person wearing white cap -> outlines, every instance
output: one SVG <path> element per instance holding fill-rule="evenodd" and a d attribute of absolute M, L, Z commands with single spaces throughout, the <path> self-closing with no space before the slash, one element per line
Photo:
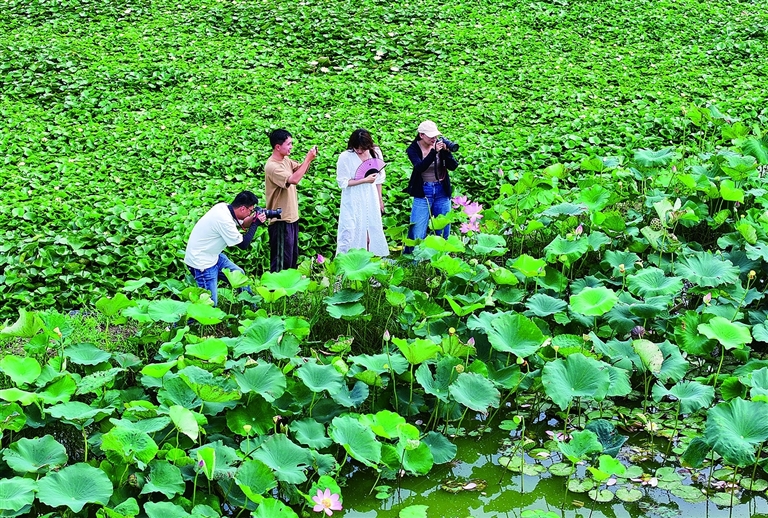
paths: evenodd
<path fill-rule="evenodd" d="M 422 239 L 426 238 L 430 218 L 436 216 L 449 213 L 451 204 L 450 199 L 452 190 L 448 171 L 453 171 L 458 167 L 458 163 L 444 140 L 436 138 L 441 134 L 433 120 L 425 120 L 417 127 L 418 134 L 406 151 L 413 167 L 408 186 L 404 191 L 414 197 L 408 234 L 408 240 Z M 447 239 L 450 229 L 449 225 L 435 233 Z M 413 251 L 413 246 L 405 246 L 404 253 L 408 254 Z"/>

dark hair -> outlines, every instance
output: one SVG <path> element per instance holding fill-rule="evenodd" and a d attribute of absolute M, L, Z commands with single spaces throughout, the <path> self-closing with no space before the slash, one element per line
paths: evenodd
<path fill-rule="evenodd" d="M 362 149 L 370 151 L 372 158 L 376 158 L 375 147 L 372 137 L 369 131 L 362 129 L 356 129 L 351 135 L 347 144 L 347 150 Z"/>
<path fill-rule="evenodd" d="M 246 207 L 254 206 L 258 204 L 258 200 L 257 196 L 253 193 L 249 191 L 243 191 L 237 194 L 231 205 L 233 209 L 245 206 Z"/>
<path fill-rule="evenodd" d="M 283 129 L 278 129 L 271 132 L 269 136 L 270 144 L 273 150 L 276 145 L 282 145 L 286 140 L 292 136 L 287 130 Z"/>

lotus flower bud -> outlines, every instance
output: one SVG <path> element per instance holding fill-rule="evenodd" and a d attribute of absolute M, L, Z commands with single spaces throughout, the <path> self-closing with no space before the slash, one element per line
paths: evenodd
<path fill-rule="evenodd" d="M 475 340 L 474 337 L 470 337 L 468 341 L 467 340 L 467 345 L 472 346 L 472 348 L 475 344 Z"/>
<path fill-rule="evenodd" d="M 703 298 L 703 302 L 707 305 L 709 305 L 711 301 L 712 297 L 711 293 L 707 293 Z"/>
<path fill-rule="evenodd" d="M 387 330 L 384 331 L 383 337 L 384 341 L 390 341 L 391 337 L 390 332 Z"/>

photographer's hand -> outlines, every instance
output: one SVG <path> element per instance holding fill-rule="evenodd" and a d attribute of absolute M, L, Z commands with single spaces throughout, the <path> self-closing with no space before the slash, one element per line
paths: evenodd
<path fill-rule="evenodd" d="M 445 143 L 440 140 L 438 140 L 437 142 L 436 140 L 435 148 L 437 152 L 438 152 L 442 151 L 446 149 Z"/>

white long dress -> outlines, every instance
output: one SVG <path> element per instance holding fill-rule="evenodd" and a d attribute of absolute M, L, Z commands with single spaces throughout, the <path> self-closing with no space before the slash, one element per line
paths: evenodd
<path fill-rule="evenodd" d="M 368 249 L 374 255 L 383 257 L 389 255 L 389 248 L 383 231 L 378 192 L 376 185 L 384 183 L 385 177 L 384 170 L 379 174 L 375 183 L 366 183 L 349 186 L 349 181 L 354 179 L 355 173 L 362 161 L 352 149 L 341 153 L 337 162 L 337 182 L 342 191 L 337 238 L 337 254 L 342 254 L 354 248 Z M 377 154 L 380 159 L 380 152 L 377 147 Z"/>

